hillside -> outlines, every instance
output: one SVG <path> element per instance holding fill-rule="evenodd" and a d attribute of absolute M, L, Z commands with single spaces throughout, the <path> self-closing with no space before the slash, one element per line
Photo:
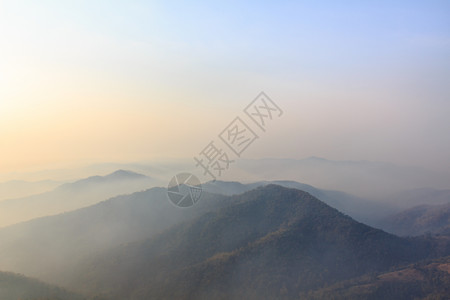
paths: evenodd
<path fill-rule="evenodd" d="M 48 192 L 43 193 L 20 198 L 4 200 L 0 202 L 0 227 L 4 227 L 10 225 L 30 220 L 35 218 L 57 214 L 89 206 L 117 195 L 135 192 L 147 189 L 152 186 L 153 180 L 146 176 L 129 171 L 120 170 L 105 176 L 93 176 L 70 183 L 66 183 Z"/>
<path fill-rule="evenodd" d="M 428 233 L 435 234 L 450 234 L 450 202 L 442 205 L 421 205 L 404 211 L 384 219 L 382 223 L 383 229 L 398 235 L 405 236 L 416 236 Z"/>
<path fill-rule="evenodd" d="M 95 257 L 78 267 L 71 288 L 90 293 L 104 293 L 114 299 L 296 299 L 299 293 L 371 272 L 380 272 L 396 266 L 448 253 L 446 245 L 437 250 L 434 239 L 403 239 L 357 222 L 332 208 L 305 192 L 274 185 L 269 185 L 231 198 L 232 205 L 204 215 L 192 221 L 178 225 L 148 240 L 124 245 Z"/>
<path fill-rule="evenodd" d="M 326 288 L 311 292 L 302 294 L 299 299 L 318 300 L 332 299 L 335 300 L 360 300 L 379 299 L 390 300 L 415 299 L 420 300 L 443 299 L 449 299 L 450 295 L 450 257 L 446 257 L 441 259 L 417 263 L 379 274 L 374 274 L 370 276 L 365 276 L 355 279 L 341 282 Z"/>
<path fill-rule="evenodd" d="M 54 300 L 58 299 L 71 300 L 88 300 L 87 298 L 74 294 L 58 287 L 49 285 L 41 282 L 35 279 L 28 278 L 24 276 L 12 273 L 0 272 L 0 300 L 15 300 L 19 299 L 36 300 Z M 92 300 L 101 300 L 105 298 L 92 298 Z"/>
<path fill-rule="evenodd" d="M 436 172 L 421 168 L 381 162 L 361 161 L 339 161 L 316 157 L 310 157 L 303 159 L 239 159 L 233 169 L 234 174 L 225 179 L 235 178 L 255 181 L 266 180 L 279 180 L 281 174 L 284 179 L 307 183 L 322 188 L 347 192 L 363 198 L 384 198 L 400 191 L 409 190 L 419 187 L 432 187 L 438 189 L 447 189 L 450 181 L 450 174 L 446 172 Z"/>
<path fill-rule="evenodd" d="M 442 205 L 450 202 L 450 189 L 421 188 L 412 189 L 403 191 L 390 195 L 390 201 L 394 201 L 398 205 L 405 208 L 405 210 L 421 205 Z"/>
<path fill-rule="evenodd" d="M 168 200 L 165 188 L 154 188 L 146 191 L 115 197 L 94 205 L 74 211 L 52 216 L 45 217 L 18 224 L 0 229 L 0 268 L 41 278 L 46 281 L 59 284 L 65 283 L 65 274 L 79 262 L 93 254 L 122 244 L 149 238 L 173 225 L 189 220 L 211 210 L 215 210 L 232 202 L 232 198 L 218 195 L 214 195 L 208 192 L 218 192 L 226 195 L 237 194 L 254 189 L 256 187 L 270 184 L 270 182 L 261 182 L 250 184 L 218 181 L 204 185 L 204 191 L 201 201 L 193 207 L 186 209 L 180 209 L 171 205 Z M 345 208 L 355 206 L 363 201 L 342 192 L 321 190 L 301 183 L 279 180 L 278 184 L 305 190 L 329 204 L 349 213 Z M 114 173 L 107 178 L 101 177 L 93 177 L 60 187 L 67 192 L 75 190 L 79 191 L 86 190 L 87 186 L 95 187 L 97 182 L 101 188 L 103 182 L 110 182 L 111 177 L 132 178 L 141 176 L 122 171 Z M 362 215 L 354 213 L 352 217 Z M 64 259 L 71 256 L 70 260 Z"/>
<path fill-rule="evenodd" d="M 112 247 L 150 237 L 180 222 L 189 220 L 210 210 L 227 204 L 224 196 L 204 194 L 201 201 L 190 209 L 180 209 L 170 204 L 167 198 L 167 190 L 163 188 L 154 188 L 146 191 L 115 197 L 92 206 L 66 213 L 37 219 L 0 229 L 0 269 L 17 272 L 42 279 L 47 282 L 59 284 L 65 283 L 66 275 L 79 263 L 95 253 L 104 251 Z"/>
<path fill-rule="evenodd" d="M 378 224 L 379 219 L 390 215 L 396 208 L 388 203 L 381 203 L 378 201 L 364 199 L 344 192 L 324 189 L 320 189 L 310 185 L 294 181 L 283 180 L 269 181 L 262 181 L 246 184 L 234 182 L 221 181 L 217 180 L 208 182 L 203 186 L 204 190 L 214 193 L 228 195 L 237 195 L 251 190 L 261 186 L 265 186 L 270 184 L 274 184 L 289 188 L 293 188 L 307 192 L 332 207 L 360 222 L 373 226 Z"/>
<path fill-rule="evenodd" d="M 0 201 L 16 198 L 21 198 L 50 191 L 59 186 L 61 182 L 49 180 L 46 180 L 31 182 L 20 180 L 13 180 L 5 182 L 0 182 Z"/>

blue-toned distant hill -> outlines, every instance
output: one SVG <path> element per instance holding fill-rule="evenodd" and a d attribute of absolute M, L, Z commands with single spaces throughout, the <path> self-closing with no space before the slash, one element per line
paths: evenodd
<path fill-rule="evenodd" d="M 12 273 L 0 272 L 0 300 L 16 300 L 20 299 L 33 300 L 55 300 L 59 299 L 64 300 L 88 300 L 88 298 L 72 293 L 61 288 L 44 283 L 35 279 L 25 277 L 25 276 Z M 100 300 L 102 298 L 96 298 Z"/>
<path fill-rule="evenodd" d="M 0 182 L 0 201 L 16 198 L 21 198 L 50 191 L 62 184 L 61 182 L 49 180 L 45 180 L 32 182 L 20 180 L 10 180 L 12 181 Z"/>
<path fill-rule="evenodd" d="M 121 170 L 119 170 L 111 174 L 104 176 L 94 176 L 71 183 L 67 183 L 60 186 L 49 192 L 21 198 L 5 200 L 0 202 L 0 227 L 2 227 L 39 217 L 57 214 L 89 206 L 111 197 L 122 194 L 127 194 L 147 189 L 153 186 L 154 182 L 151 178 L 137 173 Z"/>
<path fill-rule="evenodd" d="M 32 220 L 0 229 L 0 270 L 14 271 L 38 278 L 48 282 L 60 284 L 64 283 L 67 273 L 82 261 L 91 255 L 122 244 L 150 237 L 172 226 L 228 204 L 225 196 L 204 194 L 201 201 L 192 208 L 184 209 L 177 208 L 168 201 L 166 188 L 153 188 L 146 191 L 115 197 L 88 207 L 57 215 L 44 217 Z"/>
<path fill-rule="evenodd" d="M 295 300 L 295 294 L 372 272 L 383 272 L 394 266 L 450 254 L 449 241 L 441 237 L 400 238 L 357 222 L 303 191 L 266 183 L 241 195 L 230 196 L 205 193 L 195 206 L 183 209 L 174 206 L 168 201 L 166 188 L 158 188 L 113 198 L 89 207 L 58 215 L 38 219 L 0 229 L 0 269 L 18 272 L 91 295 L 106 294 L 116 299 L 197 299 L 197 295 L 208 299 L 265 299 L 281 299 L 282 295 Z M 215 182 L 215 186 L 227 189 L 223 194 L 234 194 L 247 187 L 238 183 Z M 312 187 L 302 186 L 315 192 Z"/>
<path fill-rule="evenodd" d="M 364 199 L 344 192 L 316 188 L 310 185 L 297 182 L 284 180 L 266 181 L 262 181 L 253 183 L 245 184 L 238 182 L 221 181 L 217 180 L 208 182 L 203 185 L 204 190 L 214 193 L 228 195 L 233 195 L 240 194 L 258 187 L 270 184 L 275 184 L 289 188 L 293 188 L 307 192 L 334 208 L 350 216 L 358 221 L 371 225 L 378 225 L 380 219 L 399 211 L 395 204 L 390 203 Z"/>
<path fill-rule="evenodd" d="M 314 186 L 326 189 L 343 191 L 364 198 L 383 198 L 399 191 L 428 187 L 440 189 L 450 189 L 450 173 L 434 171 L 418 167 L 405 166 L 382 162 L 362 161 L 338 161 L 315 157 L 310 157 L 303 159 L 238 159 L 229 173 L 234 180 L 258 181 L 265 180 L 269 181 L 285 179 L 294 181 L 307 183 Z"/>
<path fill-rule="evenodd" d="M 450 235 L 450 201 L 449 203 L 440 205 L 420 205 L 385 218 L 380 223 L 383 229 L 398 235 L 405 236 L 416 236 L 426 234 L 439 234 Z"/>
<path fill-rule="evenodd" d="M 77 191 L 89 189 L 94 188 L 98 188 L 98 185 L 101 184 L 119 183 L 122 181 L 127 181 L 142 180 L 149 179 L 147 176 L 130 171 L 122 170 L 118 170 L 114 172 L 105 176 L 93 176 L 73 182 L 74 183 L 67 183 L 60 186 L 56 189 L 62 191 L 66 190 Z"/>
<path fill-rule="evenodd" d="M 419 188 L 414 188 L 416 189 L 412 189 L 399 192 L 390 195 L 388 199 L 399 207 L 406 209 L 412 208 L 416 206 L 423 205 L 440 205 L 445 204 L 450 202 L 450 189 Z"/>
<path fill-rule="evenodd" d="M 270 182 L 259 182 L 251 184 L 243 184 L 236 182 L 215 181 L 203 185 L 204 193 L 201 200 L 193 207 L 185 209 L 180 209 L 171 205 L 168 200 L 166 188 L 155 188 L 145 191 L 113 198 L 85 208 L 58 215 L 45 217 L 14 225 L 0 230 L 0 269 L 19 272 L 53 282 L 60 283 L 64 276 L 59 276 L 59 271 L 63 272 L 95 252 L 102 251 L 118 245 L 150 237 L 154 234 L 162 231 L 175 224 L 192 219 L 208 211 L 213 211 L 222 207 L 229 205 L 232 198 L 226 196 L 238 194 L 251 190 L 257 187 L 270 184 Z M 370 207 L 370 202 L 341 192 L 321 190 L 301 183 L 285 181 L 278 181 L 273 183 L 304 190 L 333 207 L 346 213 L 360 221 L 366 221 L 365 217 L 367 213 L 374 213 L 373 216 L 377 216 Z M 94 177 L 72 184 L 64 185 L 61 189 L 66 190 L 81 190 L 88 186 L 94 187 L 99 183 L 111 180 L 103 177 Z M 129 173 L 117 172 L 112 176 L 116 177 L 129 176 Z M 55 266 L 51 268 L 45 267 L 48 262 Z M 139 179 L 140 175 L 130 174 Z M 64 259 L 71 256 L 70 260 Z M 222 194 L 223 196 L 211 194 Z"/>
<path fill-rule="evenodd" d="M 306 192 L 274 185 L 269 185 L 229 198 L 230 205 L 175 226 L 149 239 L 124 245 L 102 253 L 77 266 L 75 272 L 79 275 L 72 278 L 71 287 L 89 293 L 103 293 L 114 299 L 300 299 L 299 294 L 341 281 L 369 273 L 387 271 L 392 267 L 406 264 L 427 258 L 450 254 L 449 241 L 430 238 L 403 239 L 357 222 L 325 204 Z"/>

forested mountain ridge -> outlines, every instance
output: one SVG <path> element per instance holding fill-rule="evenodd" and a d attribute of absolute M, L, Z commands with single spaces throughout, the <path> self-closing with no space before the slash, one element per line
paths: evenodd
<path fill-rule="evenodd" d="M 372 272 L 382 272 L 392 267 L 406 264 L 427 258 L 450 254 L 447 245 L 439 247 L 434 239 L 403 239 L 360 223 L 332 208 L 305 192 L 274 185 L 268 185 L 231 198 L 232 205 L 203 215 L 192 221 L 178 225 L 150 239 L 121 246 L 96 257 L 79 267 L 70 287 L 86 292 L 106 294 L 114 299 L 296 299 L 303 292 Z"/>
<path fill-rule="evenodd" d="M 47 284 L 40 281 L 17 274 L 6 272 L 0 272 L 0 300 L 16 300 L 20 299 L 33 300 L 55 300 L 59 299 L 64 300 L 104 300 L 101 298 L 86 298 L 58 287 Z"/>
<path fill-rule="evenodd" d="M 350 280 L 340 282 L 329 287 L 301 294 L 300 299 L 317 300 L 333 299 L 336 300 L 361 300 L 382 299 L 387 300 L 418 299 L 416 300 L 446 299 L 450 299 L 450 257 L 444 257 L 444 258 L 416 263 L 406 266 L 399 267 L 384 273 L 367 275 Z"/>
<path fill-rule="evenodd" d="M 405 236 L 416 236 L 426 234 L 450 234 L 450 202 L 446 204 L 436 205 L 420 205 L 385 218 L 383 223 L 383 229 L 398 235 Z"/>
<path fill-rule="evenodd" d="M 122 170 L 118 170 L 106 176 L 93 176 L 73 182 L 63 184 L 50 191 L 25 197 L 4 200 L 0 202 L 0 227 L 4 227 L 42 217 L 54 215 L 94 205 L 102 201 L 115 196 L 145 190 L 152 186 L 154 182 L 152 178 L 133 172 Z"/>
<path fill-rule="evenodd" d="M 95 253 L 101 252 L 121 244 L 148 238 L 180 222 L 189 220 L 211 210 L 228 204 L 225 196 L 204 193 L 202 201 L 192 209 L 182 210 L 170 204 L 167 198 L 167 190 L 163 188 L 153 188 L 146 191 L 115 197 L 89 207 L 66 213 L 37 219 L 0 229 L 0 269 L 10 271 L 17 272 L 41 279 L 45 281 L 61 285 L 65 282 L 66 275 L 79 263 Z"/>

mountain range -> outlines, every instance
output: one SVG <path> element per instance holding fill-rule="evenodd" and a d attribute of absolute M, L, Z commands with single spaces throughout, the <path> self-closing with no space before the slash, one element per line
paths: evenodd
<path fill-rule="evenodd" d="M 316 157 L 311 157 L 303 159 L 239 159 L 223 180 L 244 180 L 257 181 L 266 180 L 270 181 L 277 180 L 289 180 L 307 183 L 319 188 L 343 191 L 364 198 L 384 199 L 394 193 L 420 188 L 447 189 L 450 181 L 450 174 L 447 172 L 431 171 L 422 167 L 406 166 L 383 162 L 361 161 L 339 161 Z"/>
<path fill-rule="evenodd" d="M 20 299 L 35 300 L 49 300 L 53 299 L 76 300 L 88 300 L 88 298 L 81 296 L 58 287 L 47 284 L 35 279 L 29 278 L 22 275 L 12 273 L 0 272 L 0 299 L 5 300 L 16 300 Z M 98 300 L 102 300 L 99 297 Z"/>
<path fill-rule="evenodd" d="M 251 184 L 244 184 L 237 182 L 229 182 L 217 181 L 203 184 L 204 193 L 200 202 L 190 209 L 180 209 L 170 204 L 167 198 L 166 189 L 162 188 L 153 188 L 146 191 L 115 197 L 91 206 L 58 215 L 43 217 L 0 229 L 0 269 L 19 272 L 46 280 L 53 283 L 63 284 L 64 276 L 60 276 L 61 272 L 72 269 L 78 262 L 82 261 L 94 253 L 103 251 L 112 247 L 150 237 L 180 222 L 189 220 L 206 212 L 222 208 L 230 203 L 229 196 L 239 194 L 263 186 L 270 184 L 270 182 L 259 182 Z M 323 200 L 328 204 L 345 212 L 361 221 L 371 221 L 366 216 L 376 210 L 364 210 L 364 204 L 368 202 L 342 192 L 322 190 L 300 183 L 285 181 L 279 181 L 274 183 L 307 191 L 312 195 Z M 99 177 L 93 177 L 71 184 L 64 185 L 60 189 L 66 191 L 86 191 L 88 187 L 95 188 L 96 184 L 110 182 L 112 175 L 107 178 Z M 115 176 L 129 173 L 115 172 Z M 141 177 L 132 173 L 132 177 Z M 49 262 L 53 267 L 46 266 Z"/>
<path fill-rule="evenodd" d="M 62 184 L 51 191 L 31 196 L 0 201 L 0 227 L 22 222 L 39 217 L 47 216 L 70 211 L 80 208 L 89 206 L 114 196 L 121 194 L 126 194 L 147 189 L 155 184 L 151 178 L 130 171 L 119 170 L 105 176 L 93 176 L 70 183 Z"/>
<path fill-rule="evenodd" d="M 325 299 L 346 300 L 396 299 L 448 299 L 450 294 L 450 257 L 445 257 L 439 259 L 426 261 L 396 268 L 387 272 L 377 274 L 365 275 L 354 279 L 343 281 L 325 288 L 300 294 L 300 299 L 319 300 Z"/>
<path fill-rule="evenodd" d="M 421 260 L 450 254 L 450 245 L 447 240 L 418 238 L 408 239 L 398 237 L 355 221 L 332 208 L 305 192 L 270 184 L 231 198 L 227 201 L 231 204 L 170 228 L 151 238 L 120 246 L 93 257 L 77 267 L 70 288 L 84 292 L 104 295 L 111 299 L 296 299 L 303 292 L 372 272 L 386 271 L 390 268 Z"/>
<path fill-rule="evenodd" d="M 121 299 L 289 299 L 329 299 L 330 293 L 340 295 L 336 290 L 342 284 L 350 288 L 342 295 L 360 295 L 354 291 L 370 279 L 379 278 L 411 264 L 450 255 L 450 240 L 444 231 L 439 236 L 399 237 L 361 223 L 370 220 L 370 214 L 382 216 L 386 207 L 339 191 L 325 190 L 292 181 L 258 182 L 247 184 L 236 182 L 215 181 L 204 184 L 202 199 L 192 207 L 180 209 L 168 202 L 166 188 L 155 188 L 127 195 L 117 196 L 83 208 L 61 214 L 34 219 L 0 229 L 0 270 L 22 273 L 76 292 L 87 297 L 112 300 Z M 147 180 L 144 176 L 126 171 L 120 171 L 106 177 L 93 177 L 57 188 L 56 190 L 71 193 L 110 186 L 119 182 Z M 371 281 L 374 287 L 368 295 L 386 287 L 385 283 L 378 285 Z M 430 289 L 431 284 L 425 279 L 424 288 L 417 296 L 427 295 L 425 285 Z M 446 276 L 433 290 L 442 292 Z"/>
<path fill-rule="evenodd" d="M 333 160 L 319 157 L 308 157 L 301 159 L 267 158 L 263 159 L 249 159 L 241 158 L 231 165 L 229 169 L 218 179 L 228 181 L 252 182 L 263 181 L 286 180 L 306 183 L 321 189 L 342 191 L 366 199 L 374 198 L 395 200 L 394 194 L 405 191 L 420 189 L 449 189 L 450 173 L 442 171 L 434 171 L 420 167 L 400 165 L 385 162 Z M 160 186 L 165 185 L 178 171 L 183 170 L 194 174 L 199 171 L 191 157 L 184 159 L 154 162 L 112 163 L 95 164 L 75 169 L 58 169 L 27 173 L 22 173 L 2 178 L 23 178 L 31 180 L 53 179 L 66 182 L 71 181 L 75 178 L 82 178 L 96 174 L 108 174 L 120 169 L 128 170 L 151 177 Z M 417 203 L 409 207 L 423 203 Z"/>
<path fill-rule="evenodd" d="M 119 245 L 149 237 L 164 230 L 177 223 L 191 219 L 213 209 L 215 209 L 228 204 L 224 196 L 204 194 L 201 202 L 192 209 L 183 210 L 174 206 L 168 201 L 166 188 L 153 188 L 146 191 L 115 197 L 99 203 L 92 206 L 57 215 L 39 218 L 0 229 L 0 270 L 5 270 L 17 272 L 58 284 L 64 283 L 64 274 L 91 255 Z"/>
<path fill-rule="evenodd" d="M 264 185 L 274 184 L 289 188 L 293 188 L 307 192 L 334 208 L 350 216 L 358 221 L 371 225 L 378 225 L 380 219 L 389 215 L 398 210 L 397 207 L 389 203 L 361 198 L 344 192 L 317 188 L 310 185 L 293 181 L 282 180 L 266 181 L 262 181 L 246 184 L 238 182 L 216 180 L 207 182 L 203 185 L 203 189 L 211 193 L 230 195 L 240 194 Z"/>
<path fill-rule="evenodd" d="M 0 183 L 0 201 L 10 199 L 17 198 L 21 198 L 50 191 L 62 184 L 61 182 L 57 181 L 49 180 L 45 180 L 33 182 L 21 180 L 13 180 L 9 181 Z"/>
<path fill-rule="evenodd" d="M 382 226 L 383 229 L 401 236 L 414 236 L 426 234 L 450 234 L 450 201 L 449 203 L 440 205 L 420 205 L 396 214 L 390 216 L 383 219 Z"/>

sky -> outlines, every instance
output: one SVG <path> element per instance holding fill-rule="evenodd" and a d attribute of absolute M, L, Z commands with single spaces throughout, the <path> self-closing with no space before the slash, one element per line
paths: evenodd
<path fill-rule="evenodd" d="M 284 112 L 245 154 L 244 158 L 301 158 L 314 156 L 337 160 L 367 160 L 419 166 L 450 172 L 450 2 L 446 1 L 216 1 L 48 1 L 0 0 L 0 174 L 104 162 L 128 162 L 193 157 L 223 130 L 263 90 Z"/>

